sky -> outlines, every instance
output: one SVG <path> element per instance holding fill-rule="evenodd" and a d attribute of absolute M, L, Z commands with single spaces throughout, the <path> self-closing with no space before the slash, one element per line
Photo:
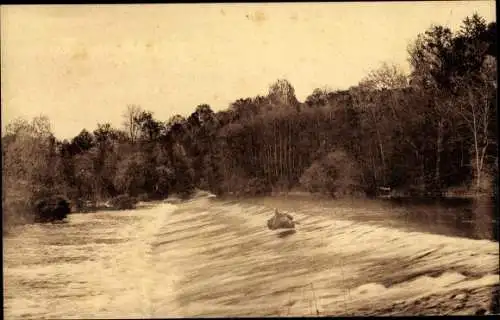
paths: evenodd
<path fill-rule="evenodd" d="M 84 128 L 92 132 L 98 124 L 108 122 L 117 127 L 121 127 L 123 111 L 131 103 L 153 112 L 156 119 L 165 121 L 175 114 L 187 116 L 200 104 L 209 104 L 214 111 L 225 109 L 236 99 L 266 94 L 270 84 L 284 77 L 294 86 L 298 98 L 301 102 L 316 88 L 346 89 L 358 83 L 369 71 L 377 68 L 383 62 L 394 63 L 409 71 L 407 46 L 432 24 L 445 25 L 457 31 L 462 20 L 476 12 L 489 21 L 495 21 L 495 1 L 377 2 L 250 4 L 181 4 L 117 5 L 1 6 L 1 79 L 2 131 L 9 121 L 18 117 L 29 119 L 41 114 L 49 116 L 54 134 L 61 139 L 74 137 Z"/>

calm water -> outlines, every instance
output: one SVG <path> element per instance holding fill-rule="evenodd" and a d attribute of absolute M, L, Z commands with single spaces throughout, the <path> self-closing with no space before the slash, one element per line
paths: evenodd
<path fill-rule="evenodd" d="M 384 314 L 383 307 L 399 314 L 436 313 L 430 309 L 398 307 L 402 303 L 419 302 L 427 297 L 443 296 L 445 304 L 460 292 L 468 295 L 467 301 L 453 309 L 453 313 L 468 313 L 476 307 L 491 308 L 491 302 L 478 298 L 481 292 L 489 293 L 500 281 L 498 274 L 499 268 L 498 240 L 491 203 L 422 203 L 379 201 L 347 201 L 315 200 L 305 197 L 262 198 L 242 201 L 201 198 L 181 204 L 160 203 L 132 211 L 72 214 L 66 223 L 25 226 L 14 229 L 9 236 L 4 237 L 4 314 L 7 319 L 28 318 L 109 318 L 199 316 L 333 315 Z M 269 231 L 265 222 L 272 214 L 274 207 L 290 211 L 299 223 L 296 233 Z"/>

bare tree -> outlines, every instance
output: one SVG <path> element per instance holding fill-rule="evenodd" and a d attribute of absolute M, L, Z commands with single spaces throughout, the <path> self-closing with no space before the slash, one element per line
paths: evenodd
<path fill-rule="evenodd" d="M 463 93 L 458 104 L 458 112 L 465 122 L 471 133 L 473 145 L 473 156 L 474 160 L 473 167 L 475 186 L 478 191 L 484 182 L 485 160 L 487 149 L 495 141 L 494 137 L 490 137 L 489 130 L 492 121 L 495 116 L 494 104 L 492 98 L 496 91 L 496 60 L 492 57 L 488 57 L 483 64 L 482 71 L 480 76 L 463 82 Z"/>
<path fill-rule="evenodd" d="M 386 62 L 383 62 L 380 67 L 376 69 L 371 71 L 361 82 L 365 87 L 373 89 L 393 89 L 404 88 L 408 86 L 408 78 L 403 71 L 400 66 Z"/>
<path fill-rule="evenodd" d="M 128 105 L 126 111 L 122 114 L 123 120 L 123 125 L 125 130 L 129 136 L 132 143 L 136 141 L 139 135 L 141 129 L 139 125 L 136 120 L 137 118 L 143 111 L 141 107 L 137 105 Z"/>

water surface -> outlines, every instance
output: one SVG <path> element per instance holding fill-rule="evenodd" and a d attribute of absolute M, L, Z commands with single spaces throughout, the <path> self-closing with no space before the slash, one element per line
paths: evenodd
<path fill-rule="evenodd" d="M 494 241 L 491 205 L 412 204 L 383 201 L 347 201 L 313 200 L 302 197 L 270 198 L 247 200 L 222 200 L 203 198 L 177 204 L 163 203 L 132 211 L 71 214 L 66 223 L 33 225 L 16 228 L 4 240 L 4 273 L 5 315 L 7 319 L 30 318 L 101 318 L 216 316 L 412 314 L 472 314 L 479 308 L 492 309 L 491 298 L 499 283 L 498 242 Z M 267 230 L 266 222 L 275 208 L 289 211 L 299 223 L 294 233 Z"/>

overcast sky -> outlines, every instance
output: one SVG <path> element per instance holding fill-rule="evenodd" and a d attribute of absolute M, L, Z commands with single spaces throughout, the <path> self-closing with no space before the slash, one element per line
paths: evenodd
<path fill-rule="evenodd" d="M 54 132 L 58 138 L 70 138 L 85 128 L 93 131 L 98 123 L 110 122 L 115 126 L 121 126 L 121 115 L 128 104 L 137 104 L 153 112 L 157 119 L 166 120 L 175 114 L 189 115 L 199 103 L 207 103 L 215 110 L 225 109 L 234 100 L 266 93 L 269 85 L 279 78 L 287 78 L 295 88 L 297 96 L 302 102 L 316 87 L 328 86 L 333 89 L 343 89 L 356 84 L 369 71 L 384 61 L 396 63 L 408 70 L 406 49 L 410 42 L 433 23 L 449 26 L 455 31 L 464 18 L 476 12 L 490 21 L 495 21 L 495 1 L 444 2 L 369 3 L 246 4 L 118 5 L 26 6 L 1 6 L 2 130 L 10 119 L 20 116 L 28 118 L 41 114 L 47 115 L 51 120 Z"/>

